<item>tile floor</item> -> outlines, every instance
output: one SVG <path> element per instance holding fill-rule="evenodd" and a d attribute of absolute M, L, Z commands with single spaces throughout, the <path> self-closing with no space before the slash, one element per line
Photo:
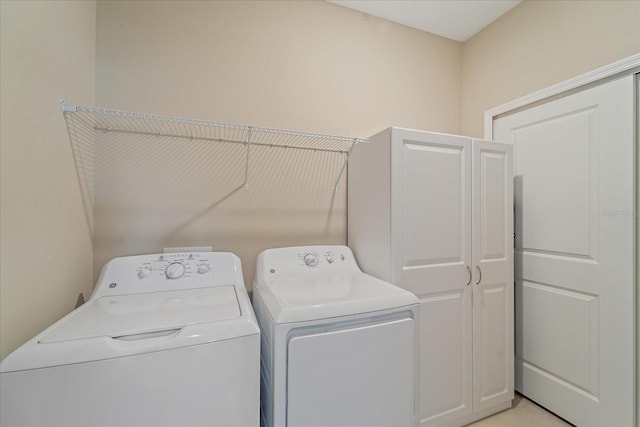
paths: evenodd
<path fill-rule="evenodd" d="M 511 408 L 471 424 L 467 427 L 570 427 L 572 425 L 544 409 L 521 395 L 517 394 L 516 395 Z"/>

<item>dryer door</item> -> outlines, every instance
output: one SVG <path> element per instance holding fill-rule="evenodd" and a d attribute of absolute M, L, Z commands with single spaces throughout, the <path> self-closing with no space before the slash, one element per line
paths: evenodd
<path fill-rule="evenodd" d="M 287 427 L 320 426 L 324 427 L 345 426 L 355 427 L 392 426 L 414 426 L 416 355 L 414 321 L 412 317 L 350 328 L 294 337 L 290 339 L 288 347 L 287 404 Z"/>

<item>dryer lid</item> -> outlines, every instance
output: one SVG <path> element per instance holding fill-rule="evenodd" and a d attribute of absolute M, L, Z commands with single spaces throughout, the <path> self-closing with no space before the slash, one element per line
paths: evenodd
<path fill-rule="evenodd" d="M 256 289 L 262 297 L 276 323 L 284 323 L 305 321 L 351 315 L 398 308 L 418 304 L 418 300 L 415 295 L 403 289 L 364 273 L 339 272 L 330 274 L 306 274 L 282 276 L 258 285 Z"/>
<path fill-rule="evenodd" d="M 185 326 L 194 324 L 223 321 L 240 317 L 241 313 L 234 285 L 215 287 L 152 293 L 102 297 L 81 307 L 64 321 L 55 326 L 39 340 L 40 344 L 100 337 L 124 338 L 141 334 L 181 329 Z"/>

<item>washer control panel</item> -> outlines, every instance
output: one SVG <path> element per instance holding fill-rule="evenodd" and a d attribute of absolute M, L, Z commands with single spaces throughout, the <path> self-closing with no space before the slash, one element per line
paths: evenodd
<path fill-rule="evenodd" d="M 260 254 L 258 261 L 259 267 L 264 268 L 267 276 L 279 273 L 285 273 L 289 274 L 296 273 L 305 274 L 324 273 L 338 271 L 359 271 L 352 252 L 348 247 L 335 245 L 331 246 L 312 246 L 269 249 Z"/>
<path fill-rule="evenodd" d="M 238 282 L 242 283 L 242 272 L 239 259 L 231 253 L 215 252 L 197 252 L 193 253 L 167 253 L 116 258 L 105 265 L 98 280 L 95 292 L 108 295 L 174 290 L 227 285 L 232 285 Z"/>
<path fill-rule="evenodd" d="M 142 259 L 136 270 L 136 276 L 138 280 L 151 280 L 161 278 L 169 280 L 187 279 L 194 275 L 203 275 L 212 274 L 211 262 L 199 253 L 170 253 L 166 254 L 161 254 L 151 259 Z"/>

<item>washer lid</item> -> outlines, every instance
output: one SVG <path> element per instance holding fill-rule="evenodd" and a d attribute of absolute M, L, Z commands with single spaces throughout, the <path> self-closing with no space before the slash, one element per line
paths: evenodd
<path fill-rule="evenodd" d="M 313 274 L 282 276 L 268 281 L 257 288 L 264 300 L 276 324 L 329 318 L 397 308 L 417 304 L 418 300 L 415 295 L 403 289 L 364 273 L 351 273 Z"/>
<path fill-rule="evenodd" d="M 65 320 L 54 327 L 40 338 L 39 343 L 50 343 L 100 337 L 121 338 L 160 331 L 176 330 L 188 325 L 227 320 L 240 317 L 241 313 L 234 286 L 222 286 L 218 287 L 140 294 L 102 297 L 83 306 Z"/>

